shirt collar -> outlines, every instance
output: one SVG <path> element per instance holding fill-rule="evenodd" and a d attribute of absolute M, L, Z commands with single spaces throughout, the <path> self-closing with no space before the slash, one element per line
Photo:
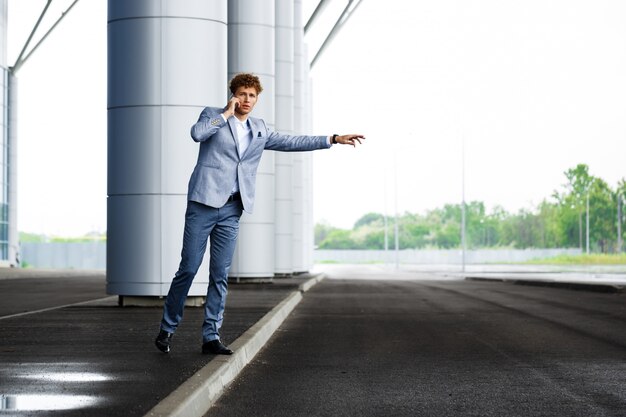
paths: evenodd
<path fill-rule="evenodd" d="M 242 127 L 247 128 L 250 126 L 249 121 L 249 117 L 245 122 L 241 122 L 238 118 L 235 117 L 235 123 Z"/>

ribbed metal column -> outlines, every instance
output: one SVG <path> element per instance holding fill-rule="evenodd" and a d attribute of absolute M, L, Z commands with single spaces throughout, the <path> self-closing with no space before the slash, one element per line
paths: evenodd
<path fill-rule="evenodd" d="M 310 154 L 304 156 L 303 171 L 304 191 L 305 207 L 304 214 L 303 249 L 304 253 L 303 256 L 305 271 L 310 271 L 313 266 L 314 231 L 313 214 L 313 161 L 314 155 Z"/>
<path fill-rule="evenodd" d="M 310 152 L 304 154 L 303 169 L 304 210 L 303 215 L 303 248 L 304 252 L 303 257 L 305 270 L 310 271 L 313 267 L 314 232 L 313 209 L 313 163 L 314 153 Z M 305 85 L 304 118 L 304 124 L 305 128 L 308 132 L 312 132 L 312 81 L 310 77 L 308 51 L 307 45 L 304 45 L 304 74 Z"/>
<path fill-rule="evenodd" d="M 275 7 L 274 0 L 228 0 L 228 67 L 229 77 L 241 72 L 251 72 L 260 77 L 264 89 L 260 96 L 252 115 L 264 119 L 270 129 L 274 129 L 275 121 Z M 253 215 L 245 214 L 241 218 L 238 243 L 230 270 L 230 277 L 239 278 L 270 278 L 274 276 L 275 264 L 275 152 L 264 152 L 256 175 L 256 195 Z"/>
<path fill-rule="evenodd" d="M 109 0 L 108 7 L 108 199 L 107 292 L 111 294 L 139 296 L 160 296 L 166 294 L 180 260 L 188 180 L 196 161 L 199 146 L 191 140 L 189 130 L 205 106 L 222 106 L 226 103 L 227 63 L 227 6 L 223 0 Z M 189 294 L 205 295 L 208 280 L 207 255 Z"/>
<path fill-rule="evenodd" d="M 293 153 L 293 249 L 292 251 L 294 272 L 303 272 L 307 270 L 304 258 L 304 159 L 304 153 Z M 304 123 L 304 95 L 305 91 L 304 68 L 304 40 L 302 10 L 302 0 L 294 0 L 294 130 L 296 134 L 302 134 L 306 133 Z"/>
<path fill-rule="evenodd" d="M 294 26 L 294 13 L 293 0 L 276 0 L 275 6 L 276 26 L 275 38 L 276 54 L 276 130 L 282 133 L 292 134 L 294 125 Z M 293 153 L 277 152 L 275 158 L 276 209 L 275 213 L 276 229 L 275 240 L 276 256 L 275 275 L 288 275 L 293 273 L 292 247 L 293 231 L 293 221 L 292 217 L 293 207 Z"/>

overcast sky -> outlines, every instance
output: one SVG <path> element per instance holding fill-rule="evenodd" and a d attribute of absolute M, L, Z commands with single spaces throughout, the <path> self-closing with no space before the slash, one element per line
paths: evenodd
<path fill-rule="evenodd" d="M 420 212 L 461 200 L 461 145 L 464 140 L 466 200 L 479 200 L 511 210 L 533 207 L 565 182 L 563 171 L 580 163 L 588 163 L 591 173 L 605 179 L 613 187 L 626 173 L 626 3 L 618 0 L 573 1 L 569 0 L 486 1 L 440 0 L 435 1 L 365 0 L 313 69 L 313 133 L 363 133 L 368 137 L 365 145 L 356 149 L 345 147 L 315 153 L 315 222 L 324 220 L 337 227 L 350 227 L 360 216 L 370 211 L 394 213 L 396 184 L 398 211 Z M 82 0 L 19 73 L 19 230 L 62 235 L 80 235 L 91 230 L 106 231 L 106 1 Z M 13 63 L 46 0 L 9 0 L 9 65 Z M 347 0 L 334 0 L 308 39 L 311 57 Z M 71 1 L 56 0 L 51 8 L 49 25 Z M 304 0 L 307 15 L 318 0 Z"/>

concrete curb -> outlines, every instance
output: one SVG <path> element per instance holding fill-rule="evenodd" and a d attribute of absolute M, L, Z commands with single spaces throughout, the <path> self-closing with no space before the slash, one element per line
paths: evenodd
<path fill-rule="evenodd" d="M 299 286 L 298 290 L 291 293 L 281 302 L 230 345 L 234 352 L 232 356 L 217 356 L 148 412 L 144 417 L 171 416 L 189 417 L 196 416 L 203 416 L 218 399 L 227 385 L 232 382 L 243 369 L 263 347 L 278 328 L 302 299 L 305 292 L 324 279 L 324 275 L 320 274 L 308 280 Z"/>
<path fill-rule="evenodd" d="M 311 278 L 299 286 L 298 291 L 302 293 L 306 292 L 312 287 L 321 281 L 325 278 L 325 275 L 321 274 L 319 274 Z"/>
<path fill-rule="evenodd" d="M 466 276 L 464 280 L 475 281 L 484 281 L 507 282 L 517 285 L 538 286 L 561 288 L 594 292 L 615 293 L 620 293 L 624 292 L 624 287 L 620 285 L 605 283 L 581 282 L 561 281 L 545 279 L 540 279 L 536 278 L 532 279 L 506 278 L 491 278 L 475 276 Z"/>

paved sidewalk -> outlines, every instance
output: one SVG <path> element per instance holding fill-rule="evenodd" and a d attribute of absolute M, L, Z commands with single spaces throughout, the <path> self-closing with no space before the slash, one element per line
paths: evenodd
<path fill-rule="evenodd" d="M 68 416 L 142 416 L 216 357 L 200 353 L 201 339 L 202 308 L 186 308 L 184 321 L 173 339 L 172 352 L 168 355 L 158 352 L 152 343 L 158 330 L 161 308 L 118 307 L 116 297 L 106 296 L 104 289 L 104 273 L 72 271 L 42 272 L 26 270 L 23 277 L 17 271 L 4 271 L 11 275 L 0 280 L 2 300 L 0 311 L 0 417 L 7 415 Z M 311 277 L 307 275 L 288 279 L 275 279 L 271 284 L 231 284 L 222 333 L 222 337 L 229 345 Z M 22 313 L 42 309 L 39 313 L 27 314 Z M 50 308 L 56 305 L 67 305 L 62 308 Z"/>

